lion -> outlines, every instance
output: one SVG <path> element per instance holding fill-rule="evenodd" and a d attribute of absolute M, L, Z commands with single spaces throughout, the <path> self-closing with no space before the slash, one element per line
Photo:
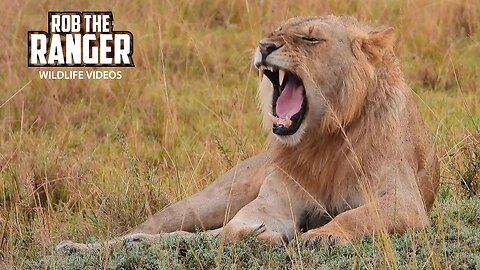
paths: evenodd
<path fill-rule="evenodd" d="M 394 52 L 394 29 L 389 27 L 374 27 L 350 17 L 338 17 L 331 15 L 322 17 L 296 17 L 288 20 L 260 41 L 254 55 L 254 64 L 260 75 L 259 100 L 264 125 L 268 132 L 267 151 L 241 162 L 202 191 L 164 208 L 124 236 L 101 243 L 85 244 L 63 241 L 56 248 L 60 251 L 94 250 L 98 248 L 132 243 L 138 241 L 157 241 L 171 236 L 190 237 L 199 229 L 212 236 L 221 236 L 227 241 L 241 240 L 250 235 L 272 245 L 285 245 L 294 239 L 305 248 L 350 243 L 374 234 L 419 230 L 430 225 L 428 214 L 434 202 L 439 183 L 439 165 L 433 142 L 415 103 L 411 88 L 405 83 L 398 60 Z"/>

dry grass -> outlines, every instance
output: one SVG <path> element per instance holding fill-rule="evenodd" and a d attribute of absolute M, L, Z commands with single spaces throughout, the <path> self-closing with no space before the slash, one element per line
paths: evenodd
<path fill-rule="evenodd" d="M 233 164 L 262 150 L 265 136 L 262 131 L 255 101 L 257 78 L 251 66 L 253 48 L 264 33 L 292 15 L 350 14 L 362 20 L 394 26 L 398 36 L 397 52 L 402 62 L 405 76 L 418 95 L 418 103 L 435 139 L 442 165 L 442 197 L 452 201 L 437 203 L 448 210 L 444 215 L 438 208 L 432 218 L 435 228 L 415 238 L 409 246 L 425 251 L 429 268 L 442 269 L 455 266 L 456 259 L 445 255 L 450 242 L 438 240 L 447 235 L 442 224 L 460 227 L 470 223 L 480 235 L 478 212 L 471 222 L 460 212 L 467 195 L 474 195 L 466 203 L 476 210 L 480 199 L 461 184 L 478 157 L 480 134 L 480 3 L 474 0 L 442 1 L 413 0 L 287 1 L 119 1 L 114 3 L 95 1 L 9 1 L 2 4 L 0 26 L 0 152 L 0 267 L 27 267 L 26 262 L 38 261 L 52 253 L 52 249 L 62 238 L 84 241 L 91 237 L 108 238 L 125 232 L 165 205 L 183 198 L 202 189 Z M 48 10 L 113 10 L 117 30 L 130 30 L 135 36 L 134 69 L 123 69 L 123 80 L 71 81 L 39 80 L 36 69 L 26 67 L 26 34 L 28 30 L 46 29 Z M 382 244 L 371 244 L 377 248 L 381 259 L 379 264 L 361 264 L 371 256 L 368 246 L 359 254 L 353 253 L 360 266 L 397 268 L 397 250 Z M 290 257 L 295 268 L 312 267 L 301 261 L 310 255 L 292 253 Z M 198 255 L 191 265 L 203 267 Z M 467 250 L 479 253 L 480 248 L 477 244 Z M 479 268 L 480 260 L 478 256 L 473 259 Z M 472 179 L 479 182 L 478 171 Z M 180 262 L 185 268 L 192 262 Z M 394 244 L 404 240 L 393 238 Z M 28 83 L 23 90 L 12 96 Z"/>

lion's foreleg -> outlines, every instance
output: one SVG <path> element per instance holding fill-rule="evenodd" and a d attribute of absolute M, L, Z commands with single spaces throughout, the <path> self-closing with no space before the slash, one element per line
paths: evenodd
<path fill-rule="evenodd" d="M 288 243 L 294 236 L 300 222 L 304 207 L 303 202 L 303 198 L 299 195 L 298 190 L 293 188 L 281 178 L 269 177 L 263 185 L 257 198 L 240 210 L 234 218 L 224 227 L 223 234 L 227 241 L 241 240 L 246 236 L 251 235 L 272 245 L 282 245 Z"/>
<path fill-rule="evenodd" d="M 319 245 L 329 245 L 349 243 L 362 238 L 368 235 L 379 233 L 404 232 L 408 229 L 421 229 L 429 226 L 429 221 L 427 213 L 419 196 L 407 196 L 390 193 L 379 198 L 375 201 L 342 213 L 338 215 L 327 224 L 319 228 L 311 229 L 302 235 L 302 242 L 305 247 L 313 247 Z"/>
<path fill-rule="evenodd" d="M 69 251 L 92 250 L 108 247 L 121 246 L 125 241 L 129 241 L 133 239 L 140 241 L 144 238 L 148 240 L 171 236 L 170 232 L 177 232 L 184 238 L 188 232 L 193 232 L 197 230 L 210 230 L 220 228 L 226 223 L 244 206 L 253 200 L 258 194 L 260 187 L 263 183 L 265 178 L 264 166 L 267 161 L 265 154 L 260 154 L 244 161 L 239 164 L 202 191 L 190 197 L 184 199 L 165 208 L 145 221 L 125 236 L 103 242 L 88 244 L 77 243 L 70 241 L 63 241 L 55 248 L 59 251 Z"/>
<path fill-rule="evenodd" d="M 182 231 L 175 231 L 175 232 L 155 234 L 139 233 L 134 233 L 130 234 L 117 238 L 102 242 L 98 242 L 89 244 L 77 243 L 70 241 L 63 241 L 57 245 L 56 250 L 65 253 L 69 253 L 81 251 L 92 251 L 107 248 L 121 247 L 122 246 L 127 247 L 137 242 L 147 243 L 152 244 L 160 242 L 170 238 L 179 238 L 185 240 L 187 240 L 197 235 L 194 233 Z M 214 237 L 218 236 L 221 232 L 223 228 L 219 228 L 214 230 L 209 230 L 199 233 L 207 236 Z"/>
<path fill-rule="evenodd" d="M 264 165 L 266 161 L 266 156 L 261 154 L 242 162 L 228 172 L 205 189 L 194 195 L 169 206 L 152 216 L 133 230 L 130 234 L 137 233 L 157 234 L 166 232 L 181 231 L 193 232 L 197 230 L 208 230 L 220 228 L 227 222 L 244 206 L 253 200 L 258 194 L 260 188 L 264 181 L 265 177 Z"/>
<path fill-rule="evenodd" d="M 139 233 L 135 233 L 127 235 L 123 237 L 123 244 L 128 246 L 130 244 L 136 242 L 151 243 L 155 243 L 163 241 L 169 238 L 179 238 L 185 240 L 191 239 L 197 235 L 205 235 L 211 237 L 216 237 L 220 235 L 223 229 L 223 227 L 217 229 L 204 231 L 199 233 L 195 233 L 183 231 L 176 231 L 168 233 L 153 234 Z"/>
<path fill-rule="evenodd" d="M 78 243 L 68 240 L 61 241 L 55 248 L 56 252 L 69 253 L 83 251 L 93 251 L 98 250 L 104 248 L 111 248 L 121 246 L 123 243 L 123 237 L 118 237 L 120 238 L 116 238 L 106 241 L 102 242 L 90 243 L 88 244 Z"/>

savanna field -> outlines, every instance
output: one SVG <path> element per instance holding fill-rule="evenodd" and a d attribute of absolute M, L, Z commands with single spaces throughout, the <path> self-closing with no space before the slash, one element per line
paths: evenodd
<path fill-rule="evenodd" d="M 213 268 L 350 269 L 480 269 L 480 2 L 475 0 L 441 1 L 418 0 L 282 1 L 271 0 L 241 1 L 41 1 L 3 1 L 0 13 L 0 221 L 0 269 L 208 269 Z M 431 216 L 431 229 L 399 235 L 378 235 L 352 245 L 303 251 L 295 244 L 285 248 L 272 248 L 252 239 L 233 244 L 200 236 L 190 241 L 174 239 L 155 245 L 141 244 L 93 253 L 63 255 L 54 253 L 55 244 L 65 239 L 88 243 L 124 234 L 163 207 L 198 192 L 238 162 L 264 150 L 266 134 L 261 127 L 261 117 L 256 104 L 257 72 L 252 66 L 253 50 L 263 35 L 291 16 L 328 15 L 351 15 L 374 24 L 393 26 L 397 31 L 396 52 L 401 61 L 405 78 L 414 90 L 418 105 L 435 141 L 441 165 L 441 186 Z M 48 10 L 109 10 L 113 12 L 115 28 L 133 32 L 135 68 L 122 68 L 122 80 L 39 80 L 38 68 L 27 68 L 27 30 L 46 30 Z"/>

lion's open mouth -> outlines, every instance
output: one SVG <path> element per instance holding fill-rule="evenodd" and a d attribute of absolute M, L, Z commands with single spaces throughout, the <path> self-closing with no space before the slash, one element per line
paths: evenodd
<path fill-rule="evenodd" d="M 302 122 L 307 109 L 307 101 L 305 89 L 302 80 L 292 72 L 274 67 L 259 66 L 260 75 L 264 74 L 272 82 L 273 86 L 272 111 L 271 119 L 273 123 L 272 130 L 276 135 L 291 135 L 297 132 Z"/>

